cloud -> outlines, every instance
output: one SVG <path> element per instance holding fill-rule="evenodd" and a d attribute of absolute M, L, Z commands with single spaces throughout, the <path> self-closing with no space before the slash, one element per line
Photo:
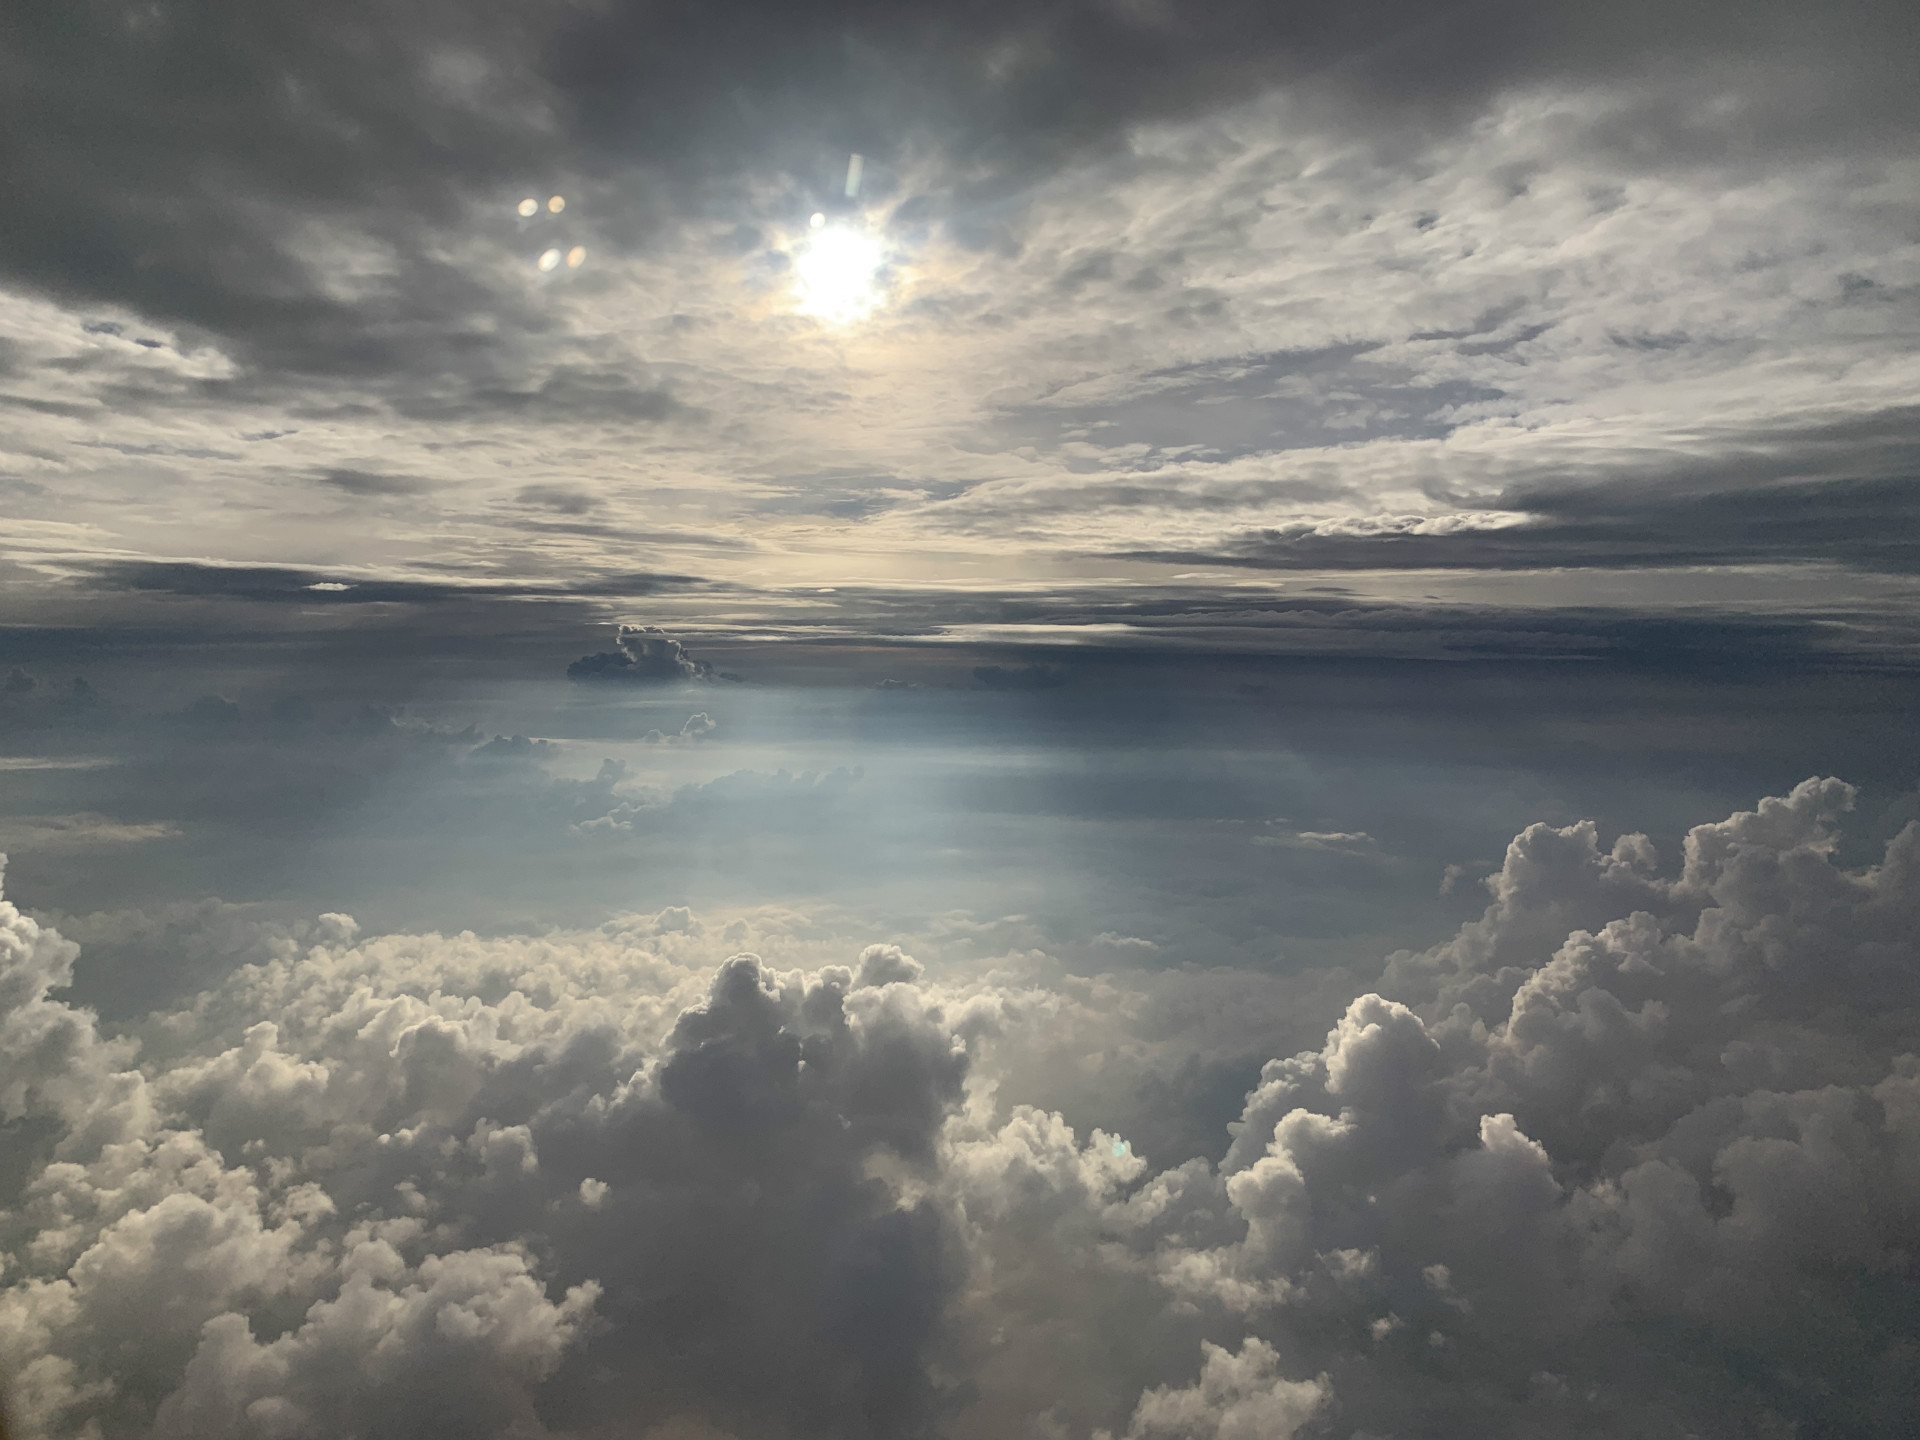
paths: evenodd
<path fill-rule="evenodd" d="M 523 735 L 496 735 L 484 743 L 476 746 L 469 752 L 470 758 L 495 763 L 536 763 L 548 758 L 559 749 L 553 742 Z"/>
<path fill-rule="evenodd" d="M 1396 957 L 1385 978 L 1410 1005 L 1375 994 L 1355 999 L 1320 1051 L 1269 1064 L 1217 1178 L 1196 1176 L 1205 1210 L 1245 1227 L 1228 1245 L 1161 1247 L 1156 1260 L 1169 1280 L 1252 1314 L 1276 1304 L 1274 1339 L 1298 1341 L 1321 1323 L 1374 1327 L 1379 1347 L 1342 1356 L 1310 1343 L 1305 1352 L 1330 1371 L 1346 1417 L 1375 1433 L 1402 1428 L 1435 1393 L 1420 1352 L 1437 1347 L 1465 1355 L 1447 1386 L 1467 1431 L 1506 1433 L 1596 1404 L 1618 1415 L 1676 1415 L 1703 1431 L 1823 1423 L 1828 1403 L 1776 1383 L 1739 1381 L 1725 1364 L 1733 1351 L 1802 1358 L 1808 1285 L 1824 1285 L 1823 1322 L 1850 1328 L 1849 1379 L 1894 1405 L 1907 1380 L 1868 1381 L 1874 1365 L 1898 1366 L 1897 1328 L 1867 1319 L 1868 1275 L 1906 1241 L 1904 1212 L 1871 1199 L 1900 1190 L 1917 1136 L 1883 1097 L 1905 1094 L 1917 1034 L 1900 1024 L 1861 1054 L 1862 1006 L 1912 1004 L 1915 918 L 1910 889 L 1920 829 L 1903 831 L 1878 868 L 1848 873 L 1832 865 L 1833 826 L 1852 793 L 1836 781 L 1807 781 L 1789 796 L 1689 833 L 1681 875 L 1660 879 L 1644 836 L 1599 849 L 1591 826 L 1533 827 L 1510 848 L 1487 914 L 1434 952 Z M 1693 1337 L 1627 1385 L 1622 1367 L 1646 1363 L 1638 1331 L 1667 1323 L 1694 1326 Z M 1367 1263 L 1328 1268 L 1328 1257 L 1358 1250 Z"/>
<path fill-rule="evenodd" d="M 704 712 L 698 712 L 688 717 L 678 732 L 668 734 L 652 728 L 642 737 L 644 743 L 655 744 L 693 744 L 709 739 L 720 726 Z"/>
<path fill-rule="evenodd" d="M 736 1434 L 1056 1433 L 1230 1439 L 1311 1433 L 1331 1417 L 1356 1433 L 1521 1434 L 1682 1422 L 1704 1437 L 1850 1425 L 1863 1434 L 1899 1433 L 1913 1392 L 1904 1273 L 1920 1166 L 1920 1032 L 1914 1025 L 1920 826 L 1909 826 L 1866 868 L 1837 859 L 1850 787 L 1816 779 L 1687 836 L 1677 872 L 1635 834 L 1603 847 L 1594 825 L 1532 826 L 1512 842 L 1483 915 L 1442 945 L 1393 957 L 1375 989 L 1341 1005 L 1323 1043 L 1269 1061 L 1244 1100 L 1224 1157 L 1158 1165 L 1122 1135 L 995 1092 L 1092 1067 L 1154 1033 L 1144 977 L 930 972 L 895 945 L 869 945 L 856 964 L 785 971 L 750 953 L 710 960 L 725 940 L 685 912 L 547 939 L 357 935 L 345 916 L 275 939 L 193 1001 L 104 1035 L 89 1012 L 60 1001 L 77 949 L 0 901 L 0 1109 L 39 1136 L 4 1224 L 16 1263 L 0 1296 L 0 1354 L 27 1434 L 254 1435 L 266 1427 L 400 1436 L 442 1422 L 466 1434 L 567 1435 L 672 1424 Z"/>
<path fill-rule="evenodd" d="M 1332 572 L 1377 603 L 1396 574 L 1421 570 L 1455 602 L 1489 573 L 1582 574 L 1618 608 L 1621 568 L 1650 569 L 1752 615 L 1754 569 L 1827 567 L 1852 606 L 1903 615 L 1878 577 L 1911 574 L 1911 260 L 1896 5 L 1867 4 L 1821 22 L 1721 5 L 1608 22 L 1558 2 L 1517 15 L 1372 4 L 1336 17 L 1181 4 L 985 5 L 968 17 L 738 3 L 698 16 L 633 5 L 493 8 L 454 37 L 438 11 L 368 12 L 379 62 L 277 0 L 247 34 L 200 36 L 192 20 L 106 4 L 69 31 L 24 36 L 22 114 L 54 116 L 19 169 L 21 227 L 0 244 L 9 403 L 27 428 L 7 460 L 37 594 L 91 565 L 185 567 L 141 497 L 174 496 L 205 560 L 287 557 L 267 517 L 290 518 L 309 555 L 364 556 L 365 505 L 389 511 L 377 573 L 231 576 L 233 592 L 344 608 L 457 592 L 539 599 L 658 591 L 631 571 L 636 552 L 665 572 L 731 567 L 738 631 L 845 610 L 799 597 L 866 583 L 975 609 L 1023 610 L 1040 574 L 1101 576 L 1073 588 L 1121 599 L 1158 565 L 1207 566 L 1212 597 L 1244 593 L 1233 571 Z M 885 240 L 889 305 L 837 339 L 790 313 L 789 269 L 817 205 Z M 656 609 L 655 622 L 716 637 L 715 619 Z M 857 209 L 840 190 L 851 151 L 868 157 Z M 533 259 L 563 242 L 585 265 L 541 273 Z M 895 634 L 874 603 L 857 638 Z M 519 201 L 558 194 L 567 204 L 523 218 Z M 271 96 L 237 77 L 281 75 Z"/>
<path fill-rule="evenodd" d="M 1840 35 L 1753 23 L 1744 30 L 1718 5 L 1679 17 L 1642 10 L 1608 25 L 1574 6 L 1551 5 L 1519 14 L 1368 4 L 1338 13 L 1271 10 L 1254 4 L 1201 5 L 1165 4 L 982 6 L 961 23 L 935 12 L 876 13 L 842 6 L 796 11 L 749 3 L 714 14 L 665 14 L 634 4 L 601 12 L 561 33 L 554 74 L 602 137 L 671 170 L 699 160 L 728 169 L 766 155 L 793 168 L 813 137 L 867 141 L 869 186 L 918 149 L 937 147 L 953 165 L 983 172 L 980 200 L 1119 138 L 1127 129 L 1280 83 L 1332 98 L 1356 128 L 1456 122 L 1502 91 L 1557 81 L 1614 82 L 1661 72 L 1666 56 L 1725 63 L 1730 83 L 1741 79 L 1739 61 L 1804 35 L 1809 83 L 1838 90 L 1842 63 L 1857 65 L 1865 86 L 1840 127 L 1906 111 L 1894 74 L 1867 47 L 1897 32 L 1891 8 L 1854 16 Z M 1676 116 L 1661 113 L 1642 123 L 1671 148 L 1690 139 Z M 725 107 L 715 96 L 751 93 L 752 105 Z M 995 235 L 990 221 L 980 218 L 981 244 Z M 823 199 L 840 174 L 816 181 Z M 743 26 L 759 43 L 737 43 Z"/>
<path fill-rule="evenodd" d="M 1280 1361 L 1272 1348 L 1257 1338 L 1248 1338 L 1238 1356 L 1219 1346 L 1203 1345 L 1204 1360 L 1200 1381 L 1188 1388 L 1159 1387 L 1142 1396 L 1127 1433 L 1129 1440 L 1148 1440 L 1152 1437 L 1185 1440 L 1289 1440 L 1322 1409 L 1331 1392 L 1325 1376 L 1309 1381 L 1289 1381 L 1276 1373 Z"/>
<path fill-rule="evenodd" d="M 1122 552 L 1178 564 L 1201 563 L 1274 570 L 1417 569 L 1534 569 L 1556 566 L 1610 569 L 1800 563 L 1822 560 L 1865 570 L 1904 574 L 1920 569 L 1920 554 L 1906 540 L 1915 530 L 1913 487 L 1904 480 L 1876 478 L 1750 486 L 1691 495 L 1636 485 L 1557 492 L 1539 489 L 1502 496 L 1493 512 L 1445 517 L 1411 516 L 1359 525 L 1306 524 L 1237 537 L 1215 551 Z"/>
<path fill-rule="evenodd" d="M 0 844 L 14 849 L 56 853 L 92 850 L 101 847 L 123 846 L 176 838 L 183 833 L 174 821 L 127 821 L 92 811 L 53 815 L 19 814 L 0 818 Z"/>
<path fill-rule="evenodd" d="M 567 666 L 567 676 L 574 681 L 647 684 L 711 679 L 714 671 L 710 663 L 690 657 L 681 641 L 667 637 L 658 627 L 623 626 L 619 628 L 616 651 L 595 653 L 581 658 Z"/>
<path fill-rule="evenodd" d="M 557 513 L 577 516 L 589 513 L 599 502 L 598 497 L 583 488 L 558 485 L 535 485 L 522 488 L 515 496 L 516 502 L 524 506 L 549 510 Z"/>
<path fill-rule="evenodd" d="M 1363 831 L 1345 832 L 1327 832 L 1282 830 L 1253 836 L 1255 845 L 1284 847 L 1347 855 L 1360 855 L 1374 853 L 1378 844 L 1372 836 Z M 1268 822 L 1274 826 L 1285 822 Z"/>
<path fill-rule="evenodd" d="M 794 1404 L 856 1434 L 900 1434 L 932 1398 L 919 1364 L 949 1282 L 938 1214 L 867 1177 L 863 1166 L 881 1151 L 922 1169 L 967 1068 L 966 1048 L 909 984 L 854 993 L 847 969 L 782 977 L 745 954 L 702 976 L 609 944 L 554 970 L 554 956 L 528 950 L 502 1004 L 467 1013 L 444 984 L 466 965 L 437 939 L 380 954 L 339 939 L 238 972 L 239 1029 L 190 1040 L 149 1076 L 128 1068 L 133 1049 L 101 1038 L 89 1014 L 49 998 L 69 974 L 75 948 L 5 906 L 0 912 L 5 1069 L 0 1094 L 9 1118 L 42 1117 L 62 1135 L 14 1217 L 39 1235 L 34 1259 L 0 1300 L 13 1403 L 29 1433 L 61 1433 L 93 1414 L 119 1434 L 244 1436 L 262 1424 L 401 1436 L 431 1421 L 473 1435 L 538 1432 L 538 1382 L 573 1364 L 542 1405 L 656 1423 L 692 1403 L 730 1425 L 783 1424 Z M 606 1006 L 606 982 L 622 972 L 642 981 L 626 1019 Z M 744 1384 L 734 1357 L 746 1343 L 770 1363 Z M 792 1319 L 803 1314 L 814 1338 L 796 1349 Z"/>
<path fill-rule="evenodd" d="M 9 222 L 0 232 L 4 686 L 6 809 L 21 891 L 82 913 L 59 927 L 0 910 L 0 1365 L 34 1435 L 992 1438 L 1906 1433 L 1915 1422 L 1915 843 L 1893 801 L 1848 834 L 1848 787 L 1815 781 L 1657 851 L 1623 817 L 1661 834 L 1814 764 L 1910 786 L 1884 735 L 1912 695 L 1916 332 L 1910 3 L 1284 7 L 1247 0 L 981 0 L 962 11 L 829 0 L 199 7 L 102 0 L 9 27 Z M 880 247 L 873 314 L 841 329 L 793 309 L 813 212 Z M 1530 815 L 1488 883 L 1486 912 L 1429 947 L 1443 895 Z M 828 686 L 684 692 L 737 670 Z M 567 668 L 582 630 L 649 616 Z M 640 893 L 663 910 L 587 928 Z"/>
<path fill-rule="evenodd" d="M 392 475 L 344 468 L 326 470 L 317 478 L 320 484 L 355 496 L 370 497 L 397 497 L 423 494 L 434 488 L 434 482 L 415 477 Z"/>
<path fill-rule="evenodd" d="M 924 967 L 911 956 L 904 953 L 898 945 L 870 945 L 861 952 L 856 970 L 857 982 L 862 987 L 877 987 L 900 983 L 912 984 L 920 980 L 924 973 Z"/>
<path fill-rule="evenodd" d="M 241 598 L 254 601 L 353 605 L 404 603 L 417 605 L 537 597 L 556 600 L 570 596 L 636 596 L 703 584 L 696 577 L 627 571 L 564 584 L 513 582 L 468 582 L 400 575 L 347 572 L 349 580 L 330 578 L 327 573 L 286 566 L 230 565 L 188 561 L 111 561 L 88 567 L 102 589 L 177 595 Z"/>

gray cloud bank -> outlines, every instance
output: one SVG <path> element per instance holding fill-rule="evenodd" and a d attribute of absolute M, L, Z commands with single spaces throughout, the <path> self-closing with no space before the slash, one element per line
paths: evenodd
<path fill-rule="evenodd" d="M 1655 486 L 1576 492 L 1535 492 L 1503 497 L 1499 508 L 1519 523 L 1487 524 L 1463 515 L 1441 524 L 1419 516 L 1390 517 L 1357 525 L 1302 525 L 1248 534 L 1214 550 L 1153 550 L 1122 552 L 1122 557 L 1261 569 L 1322 571 L 1405 569 L 1518 570 L 1548 567 L 1642 569 L 1825 562 L 1865 570 L 1912 575 L 1920 566 L 1920 489 L 1906 478 L 1805 482 L 1692 494 Z"/>
<path fill-rule="evenodd" d="M 1688 835 L 1676 869 L 1637 834 L 1603 845 L 1592 824 L 1529 827 L 1509 846 L 1484 915 L 1432 950 L 1397 953 L 1357 999 L 1319 996 L 1325 1043 L 1275 1051 L 1216 1155 L 1169 1165 L 1057 1108 L 1087 1077 L 1165 1042 L 1143 971 L 1074 978 L 1017 954 L 943 973 L 883 945 L 840 963 L 805 949 L 803 920 L 708 930 L 686 910 L 538 940 L 402 934 L 362 940 L 344 915 L 276 936 L 205 994 L 111 1032 L 62 999 L 76 947 L 6 904 L 0 911 L 0 1096 L 10 1145 L 0 1346 L 16 1418 L 30 1436 L 1112 1436 L 1231 1440 L 1316 1435 L 1906 1435 L 1920 1417 L 1912 1270 L 1920 1174 L 1920 826 L 1909 825 L 1866 867 L 1838 858 L 1849 786 L 1817 779 Z M 1199 1045 L 1233 1006 L 1188 1017 Z"/>

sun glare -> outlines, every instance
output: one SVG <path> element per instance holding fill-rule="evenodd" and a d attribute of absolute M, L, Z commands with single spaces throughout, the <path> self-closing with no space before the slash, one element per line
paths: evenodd
<path fill-rule="evenodd" d="M 816 228 L 795 261 L 796 290 L 802 312 L 842 323 L 864 317 L 881 303 L 874 281 L 882 261 L 882 248 L 873 237 L 846 226 L 832 225 Z"/>

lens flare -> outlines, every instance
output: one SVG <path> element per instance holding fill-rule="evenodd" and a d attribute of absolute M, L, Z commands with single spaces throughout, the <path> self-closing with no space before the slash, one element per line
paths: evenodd
<path fill-rule="evenodd" d="M 537 262 L 538 269 L 543 272 L 550 272 L 559 266 L 562 260 L 562 252 L 557 249 L 549 249 L 540 255 Z"/>
<path fill-rule="evenodd" d="M 554 195 L 547 201 L 547 207 L 550 212 L 556 214 L 560 213 L 565 209 L 566 203 L 565 199 L 559 195 Z"/>
<path fill-rule="evenodd" d="M 539 211 L 539 202 L 533 198 L 525 198 L 517 205 L 517 213 L 524 218 L 531 218 Z"/>
<path fill-rule="evenodd" d="M 874 281 L 883 259 L 881 246 L 873 237 L 845 226 L 819 228 L 796 259 L 794 269 L 800 312 L 842 323 L 863 317 L 881 303 Z"/>
<path fill-rule="evenodd" d="M 569 268 L 578 268 L 583 264 L 586 257 L 585 247 L 576 245 L 567 252 L 566 263 Z"/>

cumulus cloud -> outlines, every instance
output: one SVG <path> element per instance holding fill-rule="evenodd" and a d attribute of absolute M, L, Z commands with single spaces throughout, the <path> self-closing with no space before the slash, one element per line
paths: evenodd
<path fill-rule="evenodd" d="M 1324 1376 L 1314 1381 L 1290 1381 L 1276 1374 L 1279 1359 L 1270 1345 L 1250 1337 L 1238 1356 L 1217 1345 L 1203 1345 L 1205 1357 L 1200 1381 L 1187 1388 L 1159 1387 L 1143 1395 L 1127 1433 L 1129 1440 L 1146 1440 L 1150 1437 L 1183 1440 L 1289 1440 L 1322 1406 L 1329 1390 Z"/>
<path fill-rule="evenodd" d="M 470 758 L 485 761 L 531 763 L 543 760 L 559 748 L 547 740 L 515 734 L 511 736 L 497 735 L 469 752 Z"/>
<path fill-rule="evenodd" d="M 1603 843 L 1596 825 L 1531 826 L 1510 845 L 1484 912 L 1441 945 L 1392 956 L 1374 984 L 1345 990 L 1321 1043 L 1271 1052 L 1216 1154 L 1169 1162 L 1055 1109 L 1076 1071 L 1100 1083 L 1167 1032 L 1149 976 L 1077 977 L 1036 964 L 928 969 L 894 943 L 794 968 L 727 948 L 753 933 L 682 912 L 542 940 L 358 934 L 344 915 L 281 934 L 201 995 L 108 1033 L 60 996 L 77 947 L 0 901 L 0 1107 L 28 1154 L 6 1205 L 0 1356 L 27 1434 L 120 1436 L 745 1434 L 1250 1440 L 1323 1433 L 1433 1435 L 1907 1433 L 1920 1389 L 1909 1287 L 1920 1161 L 1920 824 L 1859 868 L 1840 859 L 1851 787 L 1828 778 L 1688 833 L 1675 867 L 1638 834 Z"/>
<path fill-rule="evenodd" d="M 568 665 L 567 674 L 570 679 L 591 682 L 656 683 L 710 679 L 714 673 L 711 665 L 688 654 L 683 644 L 657 627 L 621 626 L 614 651 L 590 654 Z"/>
<path fill-rule="evenodd" d="M 858 985 L 865 987 L 882 986 L 897 983 L 914 983 L 924 974 L 924 967 L 896 944 L 867 946 L 861 953 L 856 973 Z"/>
<path fill-rule="evenodd" d="M 1511 846 L 1485 915 L 1435 951 L 1394 957 L 1382 993 L 1356 998 L 1318 1050 L 1268 1064 L 1218 1172 L 1166 1176 L 1128 1202 L 1148 1229 L 1174 1210 L 1224 1243 L 1156 1242 L 1150 1263 L 1179 1292 L 1264 1321 L 1272 1340 L 1330 1376 L 1346 1417 L 1373 1433 L 1397 1433 L 1440 1404 L 1454 1416 L 1444 1433 L 1540 1433 L 1591 1424 L 1618 1431 L 1670 1416 L 1698 1434 L 1780 1433 L 1860 1415 L 1861 1433 L 1894 1433 L 1916 1394 L 1904 1319 L 1878 1310 L 1879 1277 L 1905 1272 L 1917 1141 L 1904 1101 L 1914 1074 L 1917 827 L 1901 832 L 1877 867 L 1853 872 L 1834 865 L 1835 825 L 1853 792 L 1827 779 L 1688 835 L 1681 874 L 1664 879 L 1644 836 L 1600 848 L 1593 826 L 1532 827 Z M 1848 1389 L 1844 1401 L 1790 1379 L 1808 1372 Z M 1732 1355 L 1769 1356 L 1764 1378 L 1736 1371 Z"/>
<path fill-rule="evenodd" d="M 657 744 L 692 744 L 708 739 L 719 727 L 717 722 L 704 712 L 697 712 L 689 716 L 678 731 L 670 734 L 656 729 L 649 730 L 642 738 L 644 743 Z"/>
<path fill-rule="evenodd" d="M 538 1387 L 570 1358 L 587 1378 L 588 1415 L 663 1419 L 692 1403 L 744 1428 L 781 1423 L 788 1404 L 843 1433 L 901 1434 L 923 1413 L 933 1391 L 919 1364 L 952 1275 L 936 1211 L 867 1173 L 878 1154 L 923 1172 L 967 1069 L 967 1046 L 940 1009 L 905 982 L 856 991 L 847 968 L 781 975 L 747 954 L 703 974 L 610 942 L 589 953 L 418 940 L 351 945 L 345 919 L 332 923 L 333 942 L 249 967 L 155 1030 L 140 1068 L 131 1042 L 103 1039 L 91 1015 L 51 997 L 69 975 L 76 947 L 5 907 L 5 1114 L 42 1124 L 51 1142 L 6 1218 L 15 1257 L 0 1332 L 18 1416 L 30 1434 L 63 1434 L 103 1423 L 111 1433 L 165 1435 L 539 1433 L 536 1399 L 566 1411 L 577 1386 Z M 873 962 L 891 982 L 911 981 L 913 962 L 897 954 Z M 761 1378 L 741 1382 L 740 1347 L 772 1357 Z"/>

